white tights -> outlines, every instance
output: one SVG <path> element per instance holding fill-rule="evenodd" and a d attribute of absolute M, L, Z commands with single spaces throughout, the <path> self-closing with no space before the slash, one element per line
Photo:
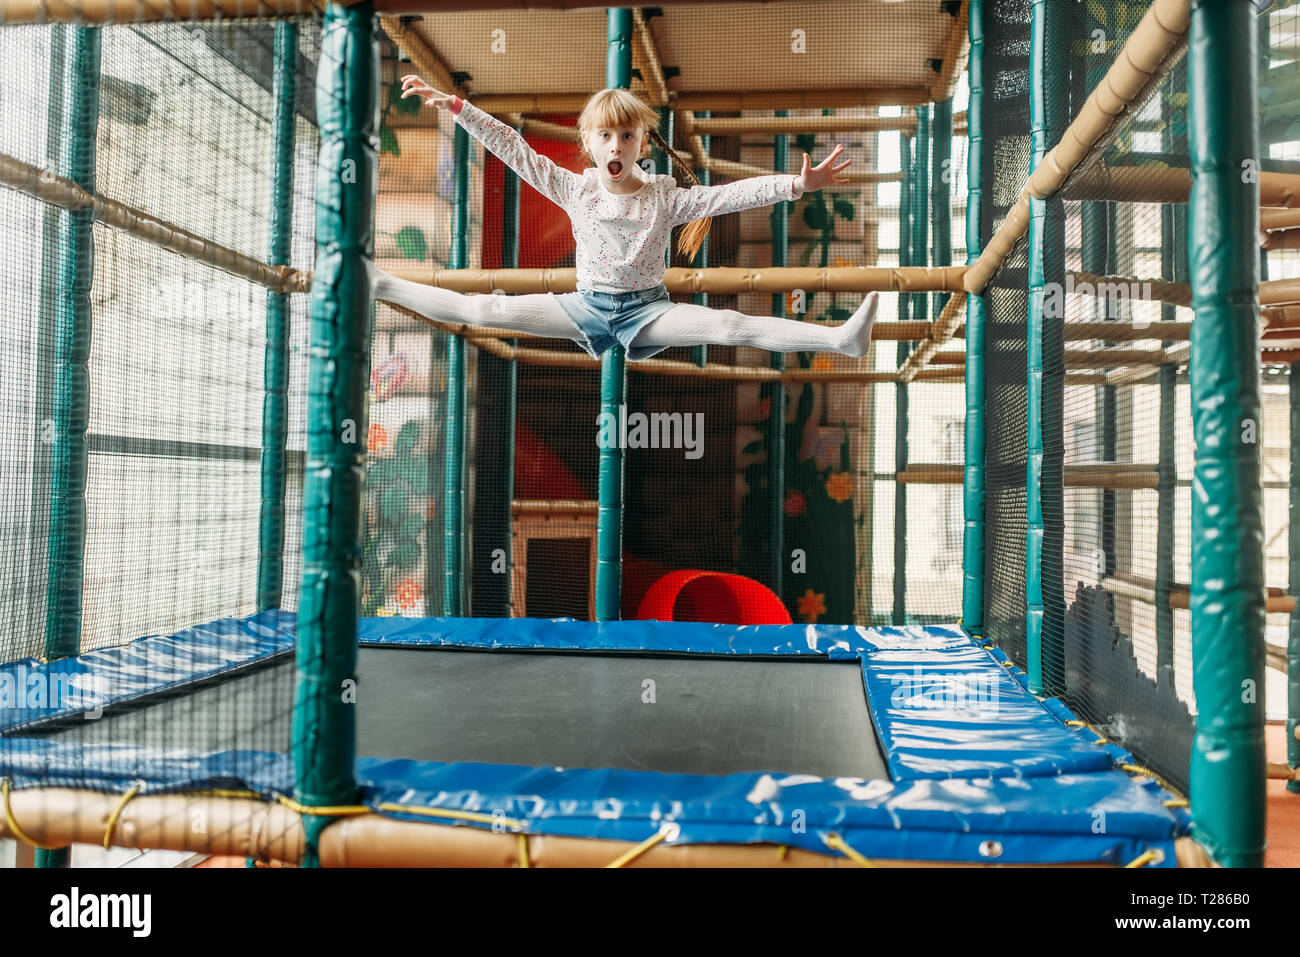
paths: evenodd
<path fill-rule="evenodd" d="M 867 354 L 878 296 L 872 292 L 848 321 L 833 327 L 768 316 L 750 316 L 731 309 L 716 309 L 679 302 L 642 328 L 631 344 L 636 347 L 715 345 L 745 345 L 774 352 L 827 351 L 858 357 Z M 553 294 L 501 295 L 469 295 L 397 278 L 377 269 L 372 269 L 372 286 L 375 299 L 401 305 L 435 321 L 468 324 L 506 331 L 582 342 L 582 334 L 561 308 Z"/>

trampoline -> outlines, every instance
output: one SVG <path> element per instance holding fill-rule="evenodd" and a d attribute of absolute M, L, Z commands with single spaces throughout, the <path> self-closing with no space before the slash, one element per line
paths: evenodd
<path fill-rule="evenodd" d="M 692 853 L 692 862 L 772 862 L 849 862 L 1176 864 L 1188 827 L 1187 815 L 1155 781 L 1118 770 L 1133 758 L 1072 720 L 1059 702 L 1036 700 L 1001 652 L 975 644 L 959 627 L 731 626 L 684 622 L 379 618 L 362 620 L 356 687 L 359 805 L 347 819 L 324 830 L 337 836 L 333 863 L 403 862 L 425 864 L 474 863 L 678 863 L 670 855 Z M 219 793 L 275 801 L 293 794 L 293 760 L 282 749 L 292 718 L 294 615 L 272 610 L 53 663 L 19 662 L 0 671 L 0 686 L 60 674 L 86 691 L 79 701 L 14 713 L 3 728 L 0 772 L 21 787 L 73 780 L 140 802 L 153 795 Z M 488 841 L 494 850 L 466 852 L 466 841 Z"/>

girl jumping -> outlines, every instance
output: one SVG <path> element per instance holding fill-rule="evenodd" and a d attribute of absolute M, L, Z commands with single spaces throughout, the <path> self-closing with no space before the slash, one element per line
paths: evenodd
<path fill-rule="evenodd" d="M 645 173 L 636 165 L 658 120 L 654 111 L 626 89 L 605 89 L 591 96 L 578 120 L 585 157 L 595 164 L 579 175 L 534 152 L 517 132 L 463 99 L 436 91 L 417 75 L 404 76 L 402 97 L 421 96 L 427 105 L 450 111 L 461 125 L 512 170 L 569 215 L 576 244 L 577 292 L 564 294 L 468 295 L 403 280 L 374 268 L 372 286 L 374 298 L 403 306 L 431 319 L 575 341 L 595 358 L 617 343 L 626 348 L 628 360 L 643 360 L 671 346 L 746 345 L 776 352 L 829 351 L 860 358 L 868 351 L 878 296 L 872 292 L 846 322 L 833 327 L 672 302 L 662 281 L 672 226 L 689 223 L 679 240 L 679 250 L 693 258 L 703 241 L 711 216 L 796 199 L 806 192 L 848 181 L 839 175 L 852 161 L 833 165 L 843 146 L 814 168 L 804 153 L 801 173 L 756 177 L 718 186 L 679 188 L 671 176 Z M 655 133 L 656 142 L 681 165 L 688 178 L 695 177 Z"/>

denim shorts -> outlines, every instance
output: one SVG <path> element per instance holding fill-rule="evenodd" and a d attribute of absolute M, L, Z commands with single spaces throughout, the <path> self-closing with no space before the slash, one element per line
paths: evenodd
<path fill-rule="evenodd" d="M 609 293 L 592 290 L 581 290 L 556 296 L 560 306 L 584 336 L 580 344 L 592 357 L 598 357 L 614 345 L 622 345 L 627 351 L 628 359 L 634 361 L 652 356 L 663 350 L 665 346 L 631 348 L 630 344 L 642 328 L 674 305 L 664 283 L 654 287 L 619 293 Z"/>

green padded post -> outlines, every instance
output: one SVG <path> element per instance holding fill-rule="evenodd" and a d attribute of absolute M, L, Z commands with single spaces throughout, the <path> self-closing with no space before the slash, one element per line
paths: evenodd
<path fill-rule="evenodd" d="M 447 336 L 447 380 L 443 507 L 443 567 L 442 616 L 457 617 L 464 614 L 465 469 L 466 367 L 465 343 L 462 336 Z M 468 269 L 469 229 L 469 134 L 462 125 L 456 123 L 453 142 L 453 213 L 449 269 Z"/>
<path fill-rule="evenodd" d="M 768 509 L 771 532 L 768 585 L 775 594 L 783 596 L 784 570 L 786 566 L 784 498 L 785 493 L 786 433 L 785 427 L 787 394 L 784 382 L 776 381 L 764 386 L 770 400 L 768 458 L 767 465 L 769 489 Z M 778 202 L 771 208 L 770 221 L 772 233 L 771 262 L 774 268 L 786 267 L 788 250 L 788 212 L 786 202 Z M 786 134 L 776 134 L 773 139 L 773 171 L 777 174 L 785 172 L 789 140 Z M 773 293 L 771 297 L 772 316 L 785 317 L 785 293 Z M 785 353 L 772 352 L 769 358 L 770 368 L 781 371 L 786 367 Z M 777 110 L 776 117 L 788 117 L 788 110 Z"/>
<path fill-rule="evenodd" d="M 290 308 L 288 293 L 266 292 L 266 321 L 267 341 L 264 365 L 258 587 L 257 608 L 263 610 L 278 608 L 282 605 L 285 525 L 286 449 L 288 429 L 289 328 Z M 267 260 L 274 265 L 288 265 L 291 250 L 293 199 L 293 172 L 298 24 L 285 20 L 275 25 L 274 40 L 272 144 L 272 188 Z"/>
<path fill-rule="evenodd" d="M 88 452 L 86 437 L 90 406 L 89 360 L 93 317 L 90 296 L 94 264 L 93 209 L 57 211 L 54 310 L 52 438 L 50 449 L 50 499 L 44 656 L 49 660 L 78 655 L 80 648 L 84 570 Z M 56 173 L 74 182 L 93 195 L 96 189 L 96 135 L 99 113 L 101 33 L 97 27 L 55 27 L 65 35 L 64 69 L 53 79 L 64 110 L 64 139 L 57 156 Z"/>
<path fill-rule="evenodd" d="M 1165 363 L 1159 369 L 1159 431 L 1156 565 L 1154 590 L 1157 676 L 1163 666 L 1174 666 L 1174 615 L 1169 601 L 1174 579 L 1174 554 L 1176 539 L 1176 432 L 1177 366 Z M 1186 284 L 1186 206 L 1182 204 L 1163 204 L 1161 208 L 1161 278 Z M 1187 147 L 1185 135 L 1174 136 L 1174 126 L 1178 111 L 1166 94 L 1161 103 L 1163 124 L 1162 147 L 1166 153 L 1183 153 Z M 1186 63 L 1180 63 L 1171 73 L 1167 94 L 1186 90 Z M 1161 303 L 1161 322 L 1171 322 L 1176 320 L 1176 307 L 1167 303 Z M 1161 348 L 1168 348 L 1173 342 L 1164 340 Z"/>
<path fill-rule="evenodd" d="M 1064 672 L 1063 487 L 1064 316 L 1044 316 L 1044 294 L 1048 286 L 1064 287 L 1064 208 L 1060 199 L 1032 200 L 1028 240 L 1028 418 L 1026 581 L 1026 668 L 1031 693 L 1053 695 L 1061 692 Z M 1031 173 L 1069 124 L 1069 71 L 1053 70 L 1049 63 L 1062 53 L 1056 43 L 1072 35 L 1063 19 L 1071 12 L 1061 5 L 1034 0 L 1031 13 L 1030 78 Z"/>
<path fill-rule="evenodd" d="M 1188 45 L 1188 128 L 1191 169 L 1188 234 L 1193 311 L 1190 370 L 1195 458 L 1192 503 L 1191 619 L 1194 693 L 1198 708 L 1190 771 L 1190 792 L 1193 832 L 1218 863 L 1227 866 L 1261 866 L 1265 840 L 1264 658 L 1265 601 L 1259 432 L 1261 411 L 1258 332 L 1258 182 L 1248 171 L 1257 167 L 1256 12 L 1254 0 L 1193 0 Z"/>
<path fill-rule="evenodd" d="M 962 623 L 968 634 L 979 635 L 983 632 L 985 577 L 985 445 L 986 319 L 984 296 L 971 294 L 967 296 L 965 385 L 966 391 L 963 490 L 963 509 L 964 517 Z M 967 113 L 967 198 L 966 221 L 967 265 L 977 261 L 981 245 L 981 212 L 983 192 L 982 136 L 983 86 L 983 0 L 971 0 L 968 12 L 969 56 L 969 95 Z"/>
<path fill-rule="evenodd" d="M 373 214 L 377 182 L 377 128 L 380 59 L 372 1 L 349 6 L 327 5 L 321 33 L 316 105 L 320 134 L 316 187 L 316 262 L 310 304 L 310 351 L 306 462 L 303 497 L 302 583 L 297 624 L 296 685 L 292 732 L 296 801 L 309 806 L 349 805 L 358 799 L 354 773 L 356 741 L 355 682 L 361 590 L 361 527 L 367 427 L 366 395 L 369 383 L 372 304 L 367 266 L 373 257 Z M 335 818 L 307 814 L 304 866 L 318 866 L 320 832 Z"/>
<path fill-rule="evenodd" d="M 53 441 L 45 450 L 49 462 L 47 580 L 44 652 L 47 659 L 74 656 L 80 651 L 84 567 L 89 389 L 88 365 L 93 317 L 89 296 L 93 273 L 93 212 L 51 208 L 46 214 L 42 233 L 46 242 L 41 271 L 55 293 L 42 301 L 39 356 L 55 384 L 45 411 L 53 428 Z M 98 28 L 55 27 L 51 45 L 51 89 L 47 146 L 58 174 L 74 181 L 93 194 L 95 190 L 99 108 L 101 35 Z M 39 868 L 62 868 L 70 866 L 70 847 L 35 849 L 34 865 Z"/>
<path fill-rule="evenodd" d="M 933 103 L 932 110 L 931 136 L 933 159 L 931 166 L 931 195 L 933 227 L 931 245 L 931 265 L 947 267 L 952 264 L 951 221 L 951 167 L 953 116 L 952 99 L 947 99 Z M 931 317 L 936 318 L 948 299 L 947 293 L 933 293 Z"/>
<path fill-rule="evenodd" d="M 929 172 L 931 107 L 925 105 L 916 107 L 917 125 L 912 154 L 912 170 L 909 193 L 909 218 L 910 246 L 908 265 L 927 265 L 930 181 Z M 894 625 L 906 624 L 907 492 L 905 483 L 895 482 L 895 495 L 893 609 L 892 618 Z M 909 395 L 907 384 L 899 381 L 896 386 L 895 454 L 896 472 L 905 471 L 908 463 L 908 440 Z M 911 300 L 911 316 L 921 320 L 927 315 L 928 293 L 915 293 L 904 297 Z M 912 343 L 900 342 L 897 353 L 900 368 L 912 350 Z"/>
<path fill-rule="evenodd" d="M 691 354 L 692 360 L 697 366 L 702 368 L 707 365 L 707 346 L 702 344 L 691 347 Z M 709 264 L 709 238 L 706 234 L 695 262 L 699 268 L 707 268 Z M 695 305 L 708 306 L 708 293 L 704 292 L 692 293 L 691 302 Z M 707 186 L 711 185 L 710 171 L 706 168 L 699 170 L 698 175 L 701 185 Z M 701 137 L 704 155 L 710 155 L 711 147 L 711 136 L 704 135 Z M 711 117 L 711 112 L 705 111 L 697 115 L 703 118 Z"/>
<path fill-rule="evenodd" d="M 597 557 L 595 607 L 597 621 L 617 620 L 621 616 L 622 514 L 624 452 L 617 439 L 610 447 L 599 448 L 598 478 Z M 628 89 L 631 81 L 631 47 L 633 32 L 632 10 L 628 8 L 609 8 L 607 14 L 607 42 L 606 87 Z M 620 406 L 626 403 L 625 349 L 615 345 L 602 356 L 601 373 L 601 413 L 603 422 L 610 416 L 617 420 Z"/>
<path fill-rule="evenodd" d="M 1288 545 L 1289 565 L 1289 591 L 1292 596 L 1300 595 L 1300 363 L 1293 363 L 1289 368 L 1290 449 Z M 1288 764 L 1293 767 L 1300 765 L 1300 744 L 1294 732 L 1300 721 L 1300 608 L 1290 614 L 1287 652 L 1288 674 L 1287 683 L 1288 705 L 1286 731 L 1288 751 Z M 1295 793 L 1300 792 L 1300 782 L 1287 781 L 1287 790 Z"/>
<path fill-rule="evenodd" d="M 905 616 L 905 568 L 906 551 L 904 541 L 906 518 L 905 486 L 896 478 L 907 466 L 906 424 L 907 418 L 907 393 L 905 384 L 898 382 L 895 386 L 896 408 L 895 421 L 894 556 L 893 600 L 890 621 L 896 625 L 903 625 Z M 903 133 L 900 137 L 900 168 L 902 172 L 899 200 L 899 238 L 898 259 L 900 267 L 913 265 L 911 229 L 912 209 L 912 194 L 916 187 L 916 174 L 912 160 L 913 148 L 920 149 L 919 144 Z M 913 295 L 900 293 L 898 297 L 899 320 L 904 322 L 910 319 Z M 901 369 L 910 351 L 910 343 L 899 341 L 896 348 L 896 362 Z"/>

